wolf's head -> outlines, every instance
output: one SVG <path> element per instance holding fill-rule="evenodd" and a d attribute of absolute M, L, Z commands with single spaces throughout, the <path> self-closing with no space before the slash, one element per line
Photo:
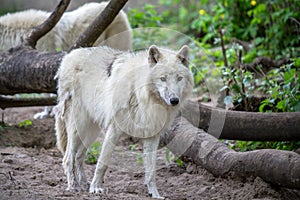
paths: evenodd
<path fill-rule="evenodd" d="M 168 49 L 160 48 L 154 45 L 151 45 L 148 51 L 148 62 L 151 69 L 151 74 L 150 78 L 151 86 L 150 90 L 157 98 L 162 100 L 166 105 L 171 106 L 176 106 L 185 101 L 192 94 L 193 82 L 193 77 L 191 72 L 189 69 L 189 47 L 185 45 L 177 52 Z"/>

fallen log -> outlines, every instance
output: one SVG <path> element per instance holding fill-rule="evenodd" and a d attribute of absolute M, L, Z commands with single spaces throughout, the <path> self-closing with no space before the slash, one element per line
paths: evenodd
<path fill-rule="evenodd" d="M 232 111 L 208 106 L 201 103 L 189 101 L 182 111 L 182 116 L 195 126 L 202 129 L 217 138 L 222 139 L 236 140 L 253 141 L 300 141 L 300 112 L 280 113 L 262 113 L 250 112 Z M 46 106 L 55 105 L 56 97 L 38 99 L 34 100 L 35 99 L 27 100 L 29 99 L 19 100 L 0 96 L 0 108 L 4 109 L 11 107 L 38 106 Z"/>
<path fill-rule="evenodd" d="M 56 105 L 56 97 L 48 97 L 30 98 L 21 98 L 13 97 L 1 96 L 0 94 L 0 108 L 3 109 L 13 107 L 25 107 L 34 105 L 35 106 L 55 105 Z"/>
<path fill-rule="evenodd" d="M 250 112 L 232 111 L 208 106 L 201 103 L 189 101 L 188 103 L 182 111 L 182 116 L 184 117 L 195 126 L 204 130 L 219 139 L 239 140 L 252 141 L 300 141 L 300 112 L 276 113 L 266 113 Z"/>
<path fill-rule="evenodd" d="M 216 176 L 226 177 L 227 176 L 233 174 L 241 176 L 249 176 L 260 177 L 267 182 L 280 186 L 296 189 L 300 189 L 300 155 L 294 152 L 278 150 L 268 149 L 245 152 L 236 152 L 228 147 L 226 144 L 220 142 L 214 137 L 208 134 L 202 130 L 195 127 L 185 119 L 180 117 L 175 120 L 170 131 L 161 138 L 162 142 L 175 154 L 189 157 L 197 164 L 202 166 Z"/>

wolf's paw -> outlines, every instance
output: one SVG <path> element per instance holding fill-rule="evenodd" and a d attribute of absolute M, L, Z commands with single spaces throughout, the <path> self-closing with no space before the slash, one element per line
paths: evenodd
<path fill-rule="evenodd" d="M 159 193 L 156 194 L 149 193 L 149 194 L 152 198 L 159 199 L 166 199 L 158 194 Z"/>
<path fill-rule="evenodd" d="M 45 111 L 37 113 L 34 115 L 34 119 L 42 119 L 51 118 L 55 115 L 48 113 L 50 112 L 46 112 Z"/>
<path fill-rule="evenodd" d="M 73 187 L 69 186 L 66 190 L 66 191 L 71 192 L 80 192 L 84 190 L 80 187 L 78 185 L 77 187 Z"/>
<path fill-rule="evenodd" d="M 89 189 L 89 192 L 92 193 L 103 193 L 104 191 L 104 189 L 102 187 L 96 186 L 93 184 L 92 183 Z"/>
<path fill-rule="evenodd" d="M 164 197 L 160 196 L 160 193 L 159 195 L 158 191 L 156 187 L 148 187 L 148 192 L 151 197 L 157 199 L 166 199 Z"/>
<path fill-rule="evenodd" d="M 89 191 L 89 183 L 86 182 L 82 182 L 80 185 L 81 189 L 81 191 Z"/>

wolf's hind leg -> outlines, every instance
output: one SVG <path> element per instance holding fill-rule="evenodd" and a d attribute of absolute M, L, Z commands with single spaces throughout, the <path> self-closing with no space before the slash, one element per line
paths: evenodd
<path fill-rule="evenodd" d="M 109 164 L 110 158 L 113 152 L 114 148 L 117 143 L 122 132 L 113 126 L 115 125 L 110 125 L 105 136 L 102 146 L 100 156 L 98 160 L 93 179 L 90 186 L 90 193 L 99 193 L 104 191 L 103 187 L 104 177 L 104 176 Z"/>
<path fill-rule="evenodd" d="M 84 170 L 84 163 L 85 153 L 87 149 L 83 143 L 81 141 L 81 143 L 78 147 L 77 151 L 76 152 L 75 158 L 76 178 L 78 182 L 78 185 L 82 191 L 87 191 L 88 189 L 88 184 L 86 178 L 86 176 Z"/>
<path fill-rule="evenodd" d="M 143 141 L 144 160 L 145 176 L 145 185 L 147 186 L 149 194 L 154 198 L 161 199 L 165 199 L 159 195 L 156 184 L 156 177 L 155 179 L 156 173 L 156 162 L 158 143 L 159 145 L 160 134 L 158 134 L 154 136 L 149 138 L 145 138 Z"/>
<path fill-rule="evenodd" d="M 78 178 L 78 182 L 81 189 L 81 190 L 88 191 L 89 186 L 87 182 L 85 173 L 84 168 L 84 160 L 86 151 L 99 135 L 100 130 L 99 129 L 98 124 L 94 123 L 93 122 L 88 120 L 84 120 L 85 123 L 80 126 L 81 127 L 77 126 L 77 129 L 81 143 L 78 145 L 78 149 L 76 149 L 75 161 L 76 171 L 76 177 Z M 81 122 L 77 123 L 80 124 L 80 123 Z"/>
<path fill-rule="evenodd" d="M 68 141 L 66 151 L 63 160 L 63 165 L 67 179 L 68 185 L 67 190 L 70 191 L 80 191 L 81 189 L 79 184 L 77 175 L 76 158 L 77 149 L 82 145 L 82 143 L 79 138 L 77 132 L 74 128 L 69 128 L 68 131 Z"/>

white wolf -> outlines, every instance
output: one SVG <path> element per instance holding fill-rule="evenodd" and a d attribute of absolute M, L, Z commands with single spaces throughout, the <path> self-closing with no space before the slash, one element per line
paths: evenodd
<path fill-rule="evenodd" d="M 117 51 L 107 47 L 99 47 L 78 49 L 65 56 L 58 71 L 58 104 L 56 108 L 56 126 L 57 146 L 64 155 L 63 166 L 67 177 L 69 190 L 86 190 L 87 186 L 83 165 L 85 151 L 96 138 L 100 131 L 100 127 L 105 127 L 107 130 L 100 155 L 89 191 L 93 193 L 103 192 L 104 175 L 109 163 L 110 157 L 121 134 L 125 133 L 138 138 L 142 138 L 144 146 L 145 183 L 148 188 L 148 192 L 155 198 L 161 198 L 157 190 L 155 178 L 156 152 L 159 142 L 160 134 L 165 132 L 169 128 L 180 108 L 191 95 L 193 86 L 193 76 L 188 67 L 189 57 L 189 48 L 185 45 L 177 52 L 152 45 L 148 50 L 135 53 Z"/>
<path fill-rule="evenodd" d="M 108 2 L 94 3 L 95 2 L 86 4 L 73 11 L 64 13 L 61 19 L 53 29 L 37 42 L 37 49 L 40 50 L 45 51 L 68 50 L 79 36 L 104 9 Z M 25 37 L 26 37 L 33 27 L 38 25 L 45 21 L 51 13 L 39 10 L 32 9 L 11 14 L 7 14 L 1 17 L 0 18 L 0 50 L 7 50 L 10 48 L 21 44 Z M 103 45 L 110 46 L 110 47 L 121 50 L 130 50 L 132 43 L 132 31 L 126 14 L 122 10 L 120 12 L 109 26 L 101 35 L 95 43 L 94 46 Z M 51 107 L 45 107 L 43 112 L 35 114 L 34 118 L 42 119 L 51 116 Z M 48 96 L 46 93 L 44 96 Z"/>

